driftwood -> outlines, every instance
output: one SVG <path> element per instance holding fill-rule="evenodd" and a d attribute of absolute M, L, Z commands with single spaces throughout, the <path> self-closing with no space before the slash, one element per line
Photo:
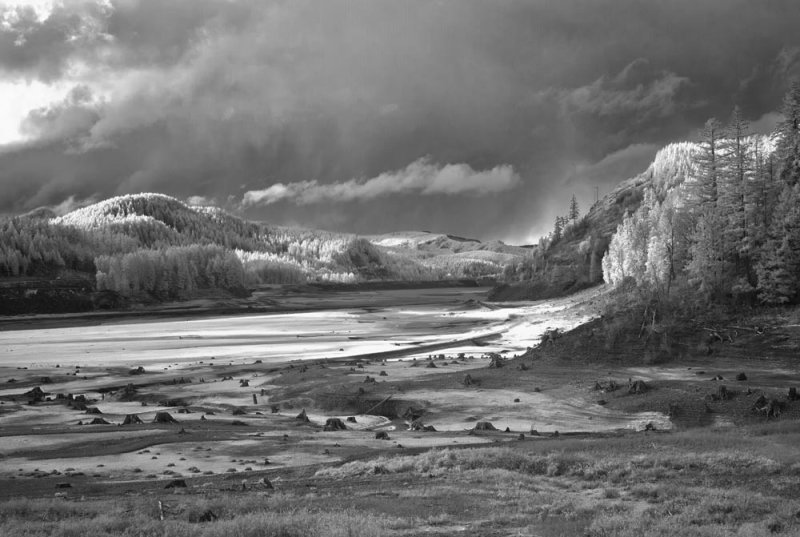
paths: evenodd
<path fill-rule="evenodd" d="M 723 330 L 718 329 L 709 327 L 699 327 L 703 330 L 708 332 L 710 337 L 720 342 L 728 341 L 729 343 L 733 343 L 735 337 L 738 337 L 738 332 L 734 331 L 733 335 L 727 333 Z"/>
<path fill-rule="evenodd" d="M 392 397 L 391 393 L 390 395 L 386 397 L 378 403 L 367 410 L 364 414 L 368 414 L 372 411 L 379 407 L 386 402 Z"/>

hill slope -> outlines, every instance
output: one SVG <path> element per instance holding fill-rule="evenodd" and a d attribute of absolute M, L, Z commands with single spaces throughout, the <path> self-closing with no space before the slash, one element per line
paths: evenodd
<path fill-rule="evenodd" d="M 374 280 L 410 281 L 494 277 L 502 273 L 505 265 L 520 262 L 526 250 L 496 242 L 484 243 L 474 240 L 426 232 L 399 233 L 365 238 L 346 233 L 277 226 L 244 220 L 219 208 L 193 206 L 164 194 L 144 193 L 114 197 L 57 217 L 50 212 L 41 210 L 0 221 L 0 278 L 25 278 L 24 283 L 7 285 L 23 295 L 34 277 L 44 282 L 63 277 L 65 273 L 78 274 L 83 283 L 89 277 L 96 280 L 96 291 L 112 291 L 126 297 L 147 296 L 150 300 L 185 298 L 202 289 L 240 289 L 260 284 L 323 282 L 353 283 Z"/>
<path fill-rule="evenodd" d="M 635 212 L 641 204 L 646 189 L 653 188 L 659 196 L 684 196 L 687 185 L 692 182 L 695 171 L 695 159 L 699 145 L 687 142 L 671 144 L 660 150 L 646 170 L 640 174 L 620 182 L 613 190 L 592 206 L 586 214 L 576 222 L 567 226 L 560 238 L 550 237 L 540 242 L 531 254 L 528 264 L 506 273 L 506 283 L 493 290 L 491 298 L 497 300 L 539 299 L 560 296 L 602 282 L 601 262 L 612 236 L 626 214 Z"/>

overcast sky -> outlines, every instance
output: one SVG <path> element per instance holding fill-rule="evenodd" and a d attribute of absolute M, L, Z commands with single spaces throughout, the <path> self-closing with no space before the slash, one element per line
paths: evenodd
<path fill-rule="evenodd" d="M 726 120 L 736 103 L 758 131 L 772 128 L 788 81 L 800 71 L 800 3 L 796 0 L 425 0 L 149 0 L 30 2 L 0 0 L 0 213 L 22 212 L 42 205 L 68 207 L 122 193 L 157 191 L 200 202 L 213 201 L 252 219 L 363 233 L 422 229 L 522 244 L 550 230 L 555 215 L 565 213 L 573 191 L 586 210 L 598 186 L 602 196 L 616 183 L 645 169 L 660 145 L 693 137 L 709 116 Z"/>

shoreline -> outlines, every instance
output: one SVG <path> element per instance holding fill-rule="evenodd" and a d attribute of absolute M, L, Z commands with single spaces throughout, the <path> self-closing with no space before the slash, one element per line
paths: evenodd
<path fill-rule="evenodd" d="M 51 328 L 65 328 L 81 326 L 96 326 L 108 321 L 127 321 L 165 319 L 191 319 L 224 316 L 299 313 L 354 308 L 376 308 L 374 298 L 366 295 L 362 301 L 350 302 L 336 301 L 335 298 L 367 292 L 386 291 L 407 291 L 437 289 L 447 290 L 456 289 L 473 289 L 487 294 L 492 287 L 470 280 L 447 280 L 431 282 L 365 282 L 361 284 L 333 284 L 319 283 L 299 285 L 285 285 L 265 286 L 253 289 L 247 298 L 233 298 L 219 295 L 176 302 L 163 302 L 146 309 L 142 306 L 126 309 L 65 313 L 46 313 L 0 316 L 0 331 Z M 410 306 L 430 303 L 430 300 L 415 301 L 411 296 L 399 302 L 395 301 L 390 305 Z M 318 296 L 321 300 L 299 304 L 292 300 L 302 296 L 308 300 Z"/>

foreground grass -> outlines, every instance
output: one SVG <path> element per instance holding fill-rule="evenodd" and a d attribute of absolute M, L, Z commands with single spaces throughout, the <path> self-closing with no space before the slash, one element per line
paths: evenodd
<path fill-rule="evenodd" d="M 0 535 L 77 537 L 90 536 L 164 536 L 177 537 L 280 536 L 284 537 L 319 536 L 347 536 L 362 537 L 386 534 L 387 520 L 350 510 L 335 512 L 319 512 L 304 508 L 294 508 L 290 505 L 296 498 L 279 494 L 272 497 L 221 496 L 211 499 L 186 497 L 168 499 L 168 515 L 164 521 L 159 520 L 156 500 L 151 498 L 136 498 L 121 500 L 95 500 L 88 502 L 75 502 L 52 500 L 15 500 L 0 505 Z M 203 522 L 203 514 L 213 512 L 218 518 L 212 521 Z"/>
<path fill-rule="evenodd" d="M 387 456 L 323 468 L 311 479 L 315 486 L 281 484 L 278 491 L 239 493 L 190 490 L 187 495 L 165 495 L 169 509 L 165 521 L 158 520 L 157 498 L 142 496 L 94 501 L 44 500 L 17 500 L 0 504 L 0 535 L 41 536 L 47 535 L 200 536 L 359 536 L 435 534 L 571 536 L 723 536 L 800 535 L 800 422 L 778 422 L 741 429 L 689 431 L 669 434 L 642 434 L 600 439 L 568 439 L 515 442 L 504 446 L 463 449 L 436 449 L 417 455 Z M 215 521 L 201 521 L 208 510 L 219 516 Z"/>

